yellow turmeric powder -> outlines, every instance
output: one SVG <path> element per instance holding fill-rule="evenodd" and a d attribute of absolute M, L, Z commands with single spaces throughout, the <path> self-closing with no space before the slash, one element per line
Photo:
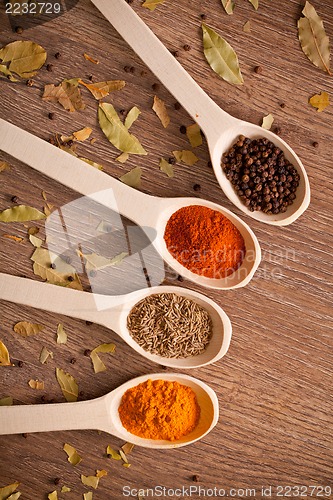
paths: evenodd
<path fill-rule="evenodd" d="M 148 380 L 126 391 L 123 396 L 118 410 L 122 424 L 128 431 L 140 437 L 159 440 L 159 439 L 172 441 L 177 440 L 191 432 L 197 425 L 200 415 L 200 409 L 195 393 L 190 387 L 174 382 L 162 380 Z"/>

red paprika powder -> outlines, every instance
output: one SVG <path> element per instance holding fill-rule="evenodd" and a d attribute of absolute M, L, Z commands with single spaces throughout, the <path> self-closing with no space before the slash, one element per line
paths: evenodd
<path fill-rule="evenodd" d="M 167 223 L 164 235 L 164 239 L 167 247 L 172 256 L 182 265 L 194 273 L 206 277 L 219 279 L 228 276 L 238 269 L 244 258 L 246 250 L 244 240 L 240 232 L 232 222 L 220 212 L 201 205 L 192 205 L 180 209 L 171 216 Z"/>

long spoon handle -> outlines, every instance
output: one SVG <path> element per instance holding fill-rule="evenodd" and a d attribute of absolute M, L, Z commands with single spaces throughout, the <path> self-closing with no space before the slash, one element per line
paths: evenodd
<path fill-rule="evenodd" d="M 69 154 L 64 151 L 0 118 L 0 149 L 40 172 L 74 190 L 93 199 L 127 217 L 142 226 L 154 226 L 157 211 L 156 209 L 159 199 L 145 194 L 128 186 L 106 174 L 92 167 L 85 162 Z"/>
<path fill-rule="evenodd" d="M 91 321 L 108 326 L 110 313 L 105 310 L 124 301 L 121 297 L 113 297 L 100 295 L 81 291 L 28 279 L 0 273 L 0 299 L 35 308 L 84 320 Z"/>
<path fill-rule="evenodd" d="M 6 406 L 0 407 L 0 435 L 40 432 L 57 431 L 63 430 L 94 429 L 104 430 L 109 425 L 106 405 L 103 397 L 94 400 L 71 403 L 41 404 L 33 405 L 22 405 Z"/>
<path fill-rule="evenodd" d="M 238 121 L 222 110 L 200 87 L 178 62 L 170 52 L 124 0 L 92 0 L 93 3 L 152 71 L 199 125 L 207 137 L 208 142 L 217 140 L 225 128 Z"/>

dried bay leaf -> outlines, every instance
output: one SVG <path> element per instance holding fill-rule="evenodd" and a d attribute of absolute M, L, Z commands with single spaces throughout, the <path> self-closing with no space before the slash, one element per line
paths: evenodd
<path fill-rule="evenodd" d="M 135 167 L 134 169 L 120 177 L 119 180 L 124 183 L 131 187 L 136 188 L 140 187 L 141 181 L 142 169 L 139 167 Z"/>
<path fill-rule="evenodd" d="M 47 363 L 46 362 L 49 358 L 53 359 L 53 352 L 49 351 L 45 346 L 43 346 L 40 354 L 39 361 L 43 364 Z"/>
<path fill-rule="evenodd" d="M 0 488 L 0 500 L 7 500 L 10 495 L 17 489 L 20 483 L 18 481 L 7 486 Z"/>
<path fill-rule="evenodd" d="M 66 344 L 67 342 L 67 338 L 68 338 L 66 333 L 62 324 L 58 324 L 57 331 L 57 344 Z"/>
<path fill-rule="evenodd" d="M 307 1 L 306 2 L 302 13 L 305 17 L 298 19 L 298 35 L 302 50 L 312 63 L 319 68 L 331 75 L 330 68 L 330 54 L 329 39 L 326 34 L 324 26 L 314 7 Z"/>
<path fill-rule="evenodd" d="M 106 451 L 106 455 L 107 453 L 108 458 L 111 458 L 115 460 L 121 460 L 121 455 L 111 447 L 108 444 Z"/>
<path fill-rule="evenodd" d="M 142 3 L 142 7 L 149 9 L 150 11 L 154 11 L 156 7 L 164 3 L 164 0 L 146 0 Z"/>
<path fill-rule="evenodd" d="M 187 127 L 186 128 L 186 134 L 192 147 L 197 147 L 201 145 L 202 143 L 202 138 L 201 131 L 199 125 L 196 123 Z"/>
<path fill-rule="evenodd" d="M 127 114 L 124 124 L 127 129 L 129 130 L 132 125 L 137 119 L 141 113 L 141 112 L 138 107 L 135 106 L 130 109 L 130 110 Z"/>
<path fill-rule="evenodd" d="M 256 11 L 259 7 L 259 0 L 249 0 L 251 4 L 252 4 Z"/>
<path fill-rule="evenodd" d="M 30 259 L 34 262 L 33 267 L 34 274 L 39 276 L 49 283 L 76 289 L 83 290 L 83 288 L 79 277 L 76 272 L 74 267 L 67 263 L 55 254 L 45 249 L 37 248 Z M 67 279 L 71 277 L 70 281 Z"/>
<path fill-rule="evenodd" d="M 121 90 L 126 84 L 126 82 L 122 80 L 115 80 L 105 81 L 94 83 L 88 84 L 81 80 L 79 80 L 79 83 L 86 87 L 97 100 L 99 100 L 107 96 L 114 91 Z"/>
<path fill-rule="evenodd" d="M 46 61 L 47 54 L 44 48 L 37 44 L 31 41 L 14 41 L 3 47 L 0 51 L 0 59 L 4 63 L 9 63 L 8 69 L 23 78 L 29 78 L 33 77 Z"/>
<path fill-rule="evenodd" d="M 1 399 L 0 400 L 0 406 L 12 406 L 13 404 L 13 398 L 10 396 L 6 397 L 5 397 Z"/>
<path fill-rule="evenodd" d="M 329 96 L 327 92 L 321 92 L 320 94 L 316 94 L 309 99 L 309 102 L 313 107 L 317 108 L 317 111 L 320 112 L 324 110 L 328 105 L 329 107 Z"/>
<path fill-rule="evenodd" d="M 77 401 L 78 395 L 78 385 L 75 379 L 70 374 L 59 368 L 56 368 L 56 377 L 65 398 L 68 402 L 73 402 Z"/>
<path fill-rule="evenodd" d="M 44 385 L 44 381 L 34 380 L 35 379 L 31 379 L 28 381 L 28 385 L 33 389 L 40 390 L 44 390 L 45 386 Z"/>
<path fill-rule="evenodd" d="M 155 95 L 152 108 L 160 120 L 164 128 L 167 128 L 170 122 L 170 118 L 167 111 L 164 101 Z"/>
<path fill-rule="evenodd" d="M 2 172 L 6 170 L 9 170 L 10 168 L 10 164 L 9 166 L 8 162 L 2 161 L 0 161 L 0 172 Z"/>
<path fill-rule="evenodd" d="M 221 0 L 222 2 L 222 4 L 227 14 L 233 14 L 233 13 L 235 6 L 235 2 L 232 0 Z"/>
<path fill-rule="evenodd" d="M 129 254 L 126 252 L 122 252 L 114 257 L 112 258 L 107 258 L 103 256 L 99 255 L 95 253 L 89 254 L 84 254 L 77 250 L 78 255 L 85 259 L 85 269 L 88 274 L 91 271 L 100 270 L 110 266 L 116 265 L 120 263 Z"/>
<path fill-rule="evenodd" d="M 0 366 L 13 366 L 11 362 L 10 363 L 10 358 L 9 353 L 6 346 L 4 345 L 2 341 L 0 341 Z"/>
<path fill-rule="evenodd" d="M 212 29 L 202 22 L 203 38 L 204 54 L 210 66 L 218 75 L 229 83 L 238 85 L 244 83 L 239 66 L 237 54 L 227 41 L 225 40 Z"/>
<path fill-rule="evenodd" d="M 8 79 L 9 81 L 14 82 L 18 82 L 19 80 L 13 76 L 11 72 L 8 70 L 7 66 L 0 64 L 0 73 Z"/>
<path fill-rule="evenodd" d="M 24 337 L 27 337 L 35 335 L 42 331 L 44 328 L 44 326 L 39 324 L 35 324 L 28 322 L 23 321 L 15 324 L 13 329 L 15 333 L 17 333 Z"/>
<path fill-rule="evenodd" d="M 0 212 L 0 222 L 23 222 L 35 220 L 41 220 L 46 218 L 45 214 L 34 208 L 29 206 L 22 205 L 18 205 Z"/>
<path fill-rule="evenodd" d="M 11 494 L 8 498 L 7 496 L 7 500 L 18 500 L 19 497 L 20 499 L 21 493 L 22 492 L 18 492 Z"/>
<path fill-rule="evenodd" d="M 270 130 L 272 125 L 274 121 L 274 118 L 272 114 L 269 114 L 263 118 L 262 125 L 261 125 L 263 129 Z"/>
<path fill-rule="evenodd" d="M 81 462 L 82 460 L 81 456 L 78 454 L 75 448 L 67 443 L 65 443 L 63 447 L 63 449 L 68 456 L 68 462 L 69 462 L 74 466 L 75 466 Z"/>
<path fill-rule="evenodd" d="M 61 104 L 67 111 L 72 112 L 85 109 L 85 106 L 82 100 L 81 92 L 77 85 L 69 81 L 63 81 L 57 87 L 53 84 L 49 84 L 44 86 L 44 92 L 42 97 L 45 101 L 57 103 Z"/>
<path fill-rule="evenodd" d="M 30 234 L 29 235 L 29 240 L 35 248 L 40 248 L 43 242 L 44 241 L 40 238 L 35 236 L 36 235 Z"/>
<path fill-rule="evenodd" d="M 82 142 L 89 138 L 92 132 L 92 129 L 89 127 L 84 127 L 84 128 L 78 131 L 73 133 L 74 138 L 78 141 Z"/>
<path fill-rule="evenodd" d="M 130 133 L 120 119 L 112 104 L 106 103 L 99 104 L 98 115 L 99 123 L 102 130 L 110 142 L 118 149 L 123 152 L 142 155 L 146 155 L 147 153 L 142 146 L 136 137 Z"/>
<path fill-rule="evenodd" d="M 184 163 L 189 166 L 193 166 L 198 160 L 198 158 L 192 151 L 186 150 L 182 150 L 178 151 L 174 151 L 172 152 L 176 159 L 176 160 Z"/>
<path fill-rule="evenodd" d="M 93 364 L 94 372 L 97 373 L 104 371 L 106 371 L 106 367 L 100 358 L 99 359 L 98 353 L 105 353 L 114 354 L 116 348 L 115 344 L 111 343 L 107 344 L 102 344 L 98 346 L 94 349 L 91 352 L 90 356 Z"/>
<path fill-rule="evenodd" d="M 174 177 L 174 169 L 172 164 L 171 164 L 163 158 L 161 158 L 159 164 L 160 170 L 166 174 L 167 176 L 171 178 Z"/>

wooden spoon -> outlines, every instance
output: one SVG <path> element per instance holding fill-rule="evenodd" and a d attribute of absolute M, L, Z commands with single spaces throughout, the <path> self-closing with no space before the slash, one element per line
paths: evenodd
<path fill-rule="evenodd" d="M 307 175 L 301 161 L 291 147 L 284 141 L 273 133 L 258 126 L 235 118 L 224 111 L 205 93 L 128 4 L 123 0 L 91 0 L 125 40 L 199 125 L 206 137 L 215 174 L 222 189 L 228 198 L 242 211 L 251 217 L 265 223 L 282 226 L 292 223 L 306 210 L 310 201 L 310 188 Z M 242 202 L 237 195 L 232 185 L 221 168 L 221 158 L 223 153 L 229 150 L 241 134 L 252 139 L 263 137 L 267 138 L 283 151 L 285 156 L 296 168 L 300 176 L 300 184 L 296 192 L 296 199 L 288 208 L 286 212 L 275 215 L 257 211 L 251 212 Z"/>
<path fill-rule="evenodd" d="M 130 380 L 109 393 L 99 398 L 82 402 L 46 404 L 5 406 L 0 407 L 0 435 L 68 430 L 95 429 L 109 433 L 127 442 L 140 446 L 150 448 L 176 448 L 190 444 L 200 439 L 210 432 L 217 423 L 219 414 L 217 397 L 214 391 L 205 383 L 195 378 L 183 374 L 163 373 L 156 373 L 141 376 Z M 126 390 L 148 380 L 157 380 L 176 381 L 191 388 L 196 394 L 198 403 L 201 410 L 199 422 L 195 429 L 189 434 L 176 441 L 156 440 L 141 438 L 127 431 L 122 425 L 118 411 L 122 396 Z"/>

